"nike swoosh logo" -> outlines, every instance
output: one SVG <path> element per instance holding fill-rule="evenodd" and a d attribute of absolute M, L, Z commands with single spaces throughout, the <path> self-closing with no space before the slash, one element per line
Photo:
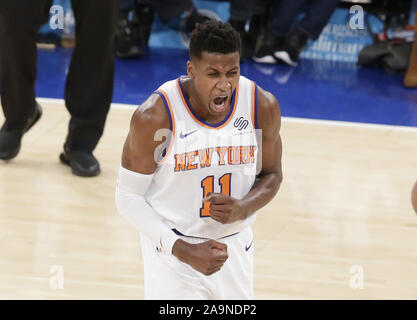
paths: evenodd
<path fill-rule="evenodd" d="M 185 134 L 184 135 L 181 131 L 180 136 L 180 138 L 183 139 L 192 134 L 196 132 L 197 131 L 199 130 L 197 128 L 196 130 L 189 132 Z"/>
<path fill-rule="evenodd" d="M 245 246 L 245 250 L 247 251 L 252 247 L 253 241 L 253 239 L 250 244 L 248 245 L 250 246 Z"/>

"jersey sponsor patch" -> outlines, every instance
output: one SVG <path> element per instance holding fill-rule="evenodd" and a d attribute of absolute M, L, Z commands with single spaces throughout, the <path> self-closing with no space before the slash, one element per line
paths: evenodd
<path fill-rule="evenodd" d="M 243 130 L 247 128 L 249 124 L 249 121 L 245 119 L 245 118 L 241 116 L 241 117 L 236 118 L 236 120 L 234 122 L 234 127 L 238 129 L 239 131 Z"/>

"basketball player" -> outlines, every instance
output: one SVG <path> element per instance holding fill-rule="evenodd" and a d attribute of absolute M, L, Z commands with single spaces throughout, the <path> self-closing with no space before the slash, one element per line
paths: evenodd
<path fill-rule="evenodd" d="M 138 108 L 132 117 L 130 129 L 124 146 L 116 193 L 116 203 L 119 213 L 141 231 L 141 244 L 144 267 L 145 299 L 253 299 L 253 237 L 251 224 L 255 219 L 255 212 L 267 204 L 277 193 L 282 180 L 281 158 L 282 150 L 280 131 L 281 116 L 278 102 L 274 96 L 240 74 L 240 36 L 229 24 L 215 21 L 197 25 L 191 36 L 187 71 L 188 75 L 165 83 Z"/>

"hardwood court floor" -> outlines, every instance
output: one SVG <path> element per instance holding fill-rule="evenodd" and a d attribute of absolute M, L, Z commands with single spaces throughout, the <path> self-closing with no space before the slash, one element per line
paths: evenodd
<path fill-rule="evenodd" d="M 417 177 L 417 130 L 392 127 L 335 124 L 331 122 L 284 119 L 282 128 L 284 181 L 277 197 L 266 207 L 259 211 L 255 225 L 255 298 L 263 299 L 417 299 L 417 216 L 411 211 L 410 190 Z M 15 160 L 0 165 L 0 299 L 143 299 L 143 276 L 138 233 L 117 214 L 114 204 L 114 192 L 122 145 L 128 129 L 132 109 L 111 108 L 104 136 L 95 153 L 101 163 L 102 175 L 96 178 L 79 178 L 70 174 L 69 168 L 60 164 L 58 158 L 66 133 L 69 117 L 62 103 L 43 101 L 44 117 L 24 138 L 21 152 Z M 359 266 L 363 272 L 364 288 L 355 290 L 350 287 L 352 266 Z M 54 266 L 61 266 L 64 273 L 63 289 L 52 290 L 56 273 Z"/>

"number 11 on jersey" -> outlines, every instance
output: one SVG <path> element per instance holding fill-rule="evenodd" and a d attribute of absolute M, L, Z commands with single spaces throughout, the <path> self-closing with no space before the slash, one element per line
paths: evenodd
<path fill-rule="evenodd" d="M 227 173 L 222 176 L 218 179 L 220 187 L 220 192 L 228 196 L 230 196 L 231 192 L 231 173 Z M 214 192 L 214 176 L 208 176 L 202 180 L 201 183 L 201 187 L 203 190 L 203 198 L 207 196 L 210 193 Z M 210 217 L 210 203 L 208 202 L 204 202 L 202 206 L 202 208 L 200 208 L 200 217 Z"/>

